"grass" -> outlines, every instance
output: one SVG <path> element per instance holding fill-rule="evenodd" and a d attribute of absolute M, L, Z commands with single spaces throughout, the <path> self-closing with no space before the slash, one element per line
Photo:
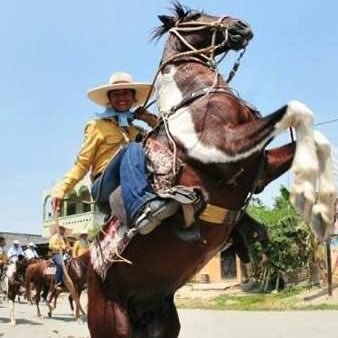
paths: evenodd
<path fill-rule="evenodd" d="M 308 301 L 304 301 L 302 294 L 305 290 L 304 288 L 294 288 L 294 289 L 282 291 L 278 293 L 264 294 L 265 293 L 237 294 L 224 294 L 210 299 L 194 298 L 176 298 L 175 302 L 178 308 L 201 309 L 226 310 L 255 311 L 275 311 L 298 310 L 338 310 L 338 302 L 334 303 L 322 302 L 316 303 L 312 303 Z"/>

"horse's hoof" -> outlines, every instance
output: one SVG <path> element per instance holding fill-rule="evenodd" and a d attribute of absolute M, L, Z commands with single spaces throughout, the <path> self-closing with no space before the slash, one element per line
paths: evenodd
<path fill-rule="evenodd" d="M 51 318 L 52 316 L 52 312 L 50 310 L 48 313 L 48 317 Z"/>

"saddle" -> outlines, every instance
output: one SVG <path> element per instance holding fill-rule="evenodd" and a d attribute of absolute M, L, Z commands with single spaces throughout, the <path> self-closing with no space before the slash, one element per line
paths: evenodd
<path fill-rule="evenodd" d="M 201 187 L 188 187 L 177 185 L 175 186 L 177 175 L 183 165 L 179 159 L 174 158 L 174 155 L 167 146 L 151 138 L 147 138 L 144 145 L 148 171 L 150 174 L 150 184 L 153 191 L 160 197 L 164 199 L 171 199 L 176 201 L 181 205 L 182 209 L 180 224 L 185 224 L 185 228 L 193 225 L 195 221 L 195 217 L 203 210 L 207 202 L 207 195 Z M 112 216 L 116 216 L 119 220 L 121 225 L 127 225 L 128 221 L 121 194 L 121 190 L 119 186 L 112 192 L 108 201 L 101 202 L 97 204 L 100 211 L 106 215 L 105 221 L 108 221 Z"/>

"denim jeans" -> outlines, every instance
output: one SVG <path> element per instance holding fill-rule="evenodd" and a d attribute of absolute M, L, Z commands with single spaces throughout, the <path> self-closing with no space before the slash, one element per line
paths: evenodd
<path fill-rule="evenodd" d="M 152 191 L 147 179 L 146 164 L 144 150 L 138 143 L 129 143 L 115 156 L 107 166 L 103 174 L 94 181 L 91 192 L 94 199 L 98 204 L 103 203 L 109 203 L 109 195 L 121 184 L 121 189 L 122 197 L 128 218 L 134 221 L 140 211 L 142 210 L 146 203 L 156 198 L 156 195 Z"/>
<path fill-rule="evenodd" d="M 52 260 L 56 268 L 55 277 L 56 284 L 64 282 L 63 281 L 63 277 L 62 260 L 62 255 L 60 254 L 54 254 L 54 257 L 53 255 Z"/>

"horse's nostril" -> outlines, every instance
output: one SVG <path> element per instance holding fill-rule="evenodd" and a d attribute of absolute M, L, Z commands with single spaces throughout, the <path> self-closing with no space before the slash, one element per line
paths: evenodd
<path fill-rule="evenodd" d="M 236 24 L 238 32 L 240 33 L 248 39 L 250 40 L 253 36 L 253 34 L 250 26 L 247 22 L 242 20 L 238 20 Z"/>
<path fill-rule="evenodd" d="M 242 20 L 238 20 L 239 27 L 240 25 L 243 29 L 247 28 L 245 29 L 251 30 L 250 27 L 250 25 L 246 22 Z"/>

